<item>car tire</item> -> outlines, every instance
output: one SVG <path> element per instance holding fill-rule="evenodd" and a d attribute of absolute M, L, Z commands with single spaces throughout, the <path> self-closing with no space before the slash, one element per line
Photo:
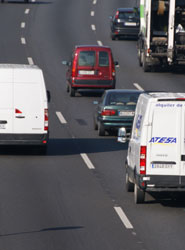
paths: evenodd
<path fill-rule="evenodd" d="M 116 40 L 116 37 L 113 35 L 111 35 L 111 39 L 114 40 Z"/>
<path fill-rule="evenodd" d="M 69 93 L 70 89 L 68 84 L 66 89 L 67 93 Z"/>
<path fill-rule="evenodd" d="M 125 179 L 126 183 L 126 191 L 129 192 L 133 192 L 134 190 L 134 184 L 129 181 L 129 175 L 126 169 L 126 181 Z"/>
<path fill-rule="evenodd" d="M 142 57 L 141 59 L 142 55 L 141 51 L 142 50 L 138 49 L 138 56 L 139 66 L 142 67 Z"/>
<path fill-rule="evenodd" d="M 71 97 L 75 97 L 76 90 L 70 86 L 69 90 L 70 96 Z"/>
<path fill-rule="evenodd" d="M 100 121 L 98 124 L 98 135 L 101 136 L 105 136 L 105 130 L 102 124 L 101 123 Z"/>
<path fill-rule="evenodd" d="M 1 3 L 4 3 L 4 0 L 1 0 Z"/>
<path fill-rule="evenodd" d="M 135 184 L 134 187 L 134 198 L 135 204 L 140 204 L 144 203 L 145 197 L 145 192 L 142 190 Z"/>

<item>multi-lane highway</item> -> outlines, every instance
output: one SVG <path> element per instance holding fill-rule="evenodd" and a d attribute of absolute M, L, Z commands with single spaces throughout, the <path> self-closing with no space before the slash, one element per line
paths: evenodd
<path fill-rule="evenodd" d="M 117 144 L 115 136 L 98 137 L 97 132 L 93 130 L 92 116 L 94 108 L 93 100 L 100 100 L 100 95 L 88 92 L 71 99 L 66 91 L 65 73 L 66 69 L 62 64 L 62 60 L 70 59 L 71 52 L 75 44 L 98 44 L 109 45 L 112 49 L 115 60 L 119 61 L 120 67 L 117 71 L 117 88 L 134 88 L 138 85 L 146 90 L 185 91 L 185 75 L 181 73 L 161 72 L 143 73 L 137 61 L 136 41 L 129 40 L 111 41 L 110 37 L 109 16 L 113 14 L 117 7 L 132 7 L 136 0 L 37 0 L 28 4 L 13 0 L 0 5 L 0 63 L 7 63 L 36 64 L 43 69 L 47 86 L 51 93 L 50 114 L 50 138 L 47 156 L 23 149 L 1 149 L 0 154 L 0 250 L 7 250 L 75 250 L 175 250 L 181 250 L 185 248 L 185 239 L 184 235 L 185 227 L 185 200 L 155 199 L 148 194 L 146 204 L 134 205 L 133 194 L 125 192 L 124 163 L 128 146 Z"/>

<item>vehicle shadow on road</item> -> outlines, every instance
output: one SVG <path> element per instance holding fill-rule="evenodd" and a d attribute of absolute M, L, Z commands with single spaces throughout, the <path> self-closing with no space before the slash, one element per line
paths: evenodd
<path fill-rule="evenodd" d="M 150 193 L 153 199 L 152 200 L 148 200 L 144 203 L 149 204 L 160 204 L 165 207 L 180 208 L 185 208 L 185 192 L 171 193 L 173 192 L 165 192 L 159 193 L 155 192 L 157 193 Z"/>
<path fill-rule="evenodd" d="M 117 142 L 116 138 L 79 138 L 73 139 L 68 138 L 70 139 L 50 139 L 48 143 L 48 149 L 46 154 L 43 154 L 47 156 L 62 156 L 75 155 L 83 153 L 89 154 L 91 153 L 110 152 L 123 150 L 127 150 L 128 144 L 122 144 Z M 39 151 L 36 147 L 30 146 L 24 147 L 26 146 L 1 146 L 0 149 L 0 155 L 29 155 L 27 156 L 34 155 L 44 155 Z"/>
<path fill-rule="evenodd" d="M 38 230 L 31 231 L 17 232 L 8 233 L 4 234 L 0 234 L 0 237 L 14 236 L 19 235 L 31 234 L 35 233 L 39 233 L 53 231 L 57 231 L 72 230 L 79 230 L 85 228 L 81 226 L 69 226 L 67 227 L 59 227 L 45 228 Z"/>

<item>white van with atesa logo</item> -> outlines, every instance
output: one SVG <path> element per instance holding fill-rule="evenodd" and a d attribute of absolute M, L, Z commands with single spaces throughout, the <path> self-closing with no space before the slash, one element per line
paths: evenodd
<path fill-rule="evenodd" d="M 31 145 L 38 146 L 43 151 L 45 151 L 48 140 L 48 101 L 44 78 L 42 70 L 36 66 L 24 65 L 4 64 L 0 64 L 0 145 Z"/>
<path fill-rule="evenodd" d="M 135 202 L 140 203 L 144 202 L 145 196 L 145 192 L 150 191 L 169 191 L 173 192 L 178 191 L 185 191 L 185 93 L 173 93 L 157 92 L 155 93 L 144 93 L 140 95 L 136 108 L 131 136 L 128 147 L 128 151 L 126 163 L 126 187 L 129 192 L 134 191 Z M 124 128 L 121 128 L 117 139 L 122 142 L 126 142 L 126 137 Z"/>

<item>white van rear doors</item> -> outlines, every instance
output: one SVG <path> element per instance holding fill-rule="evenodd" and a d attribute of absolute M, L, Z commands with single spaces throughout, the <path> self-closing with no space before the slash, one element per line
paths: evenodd
<path fill-rule="evenodd" d="M 13 84 L 10 82 L 3 82 L 5 83 L 0 82 L 0 135 L 1 133 L 6 134 L 11 134 L 13 130 Z"/>
<path fill-rule="evenodd" d="M 43 99 L 44 101 L 43 95 L 42 97 L 43 92 L 39 83 L 14 83 L 14 129 L 13 133 L 29 134 L 34 133 L 32 134 L 43 133 L 44 127 L 44 108 Z"/>
<path fill-rule="evenodd" d="M 158 102 L 153 104 L 150 115 L 150 120 L 148 130 L 147 155 L 147 174 L 152 175 L 177 175 L 177 176 L 181 174 L 181 166 L 182 144 L 184 141 L 184 125 L 183 104 L 175 102 Z"/>

